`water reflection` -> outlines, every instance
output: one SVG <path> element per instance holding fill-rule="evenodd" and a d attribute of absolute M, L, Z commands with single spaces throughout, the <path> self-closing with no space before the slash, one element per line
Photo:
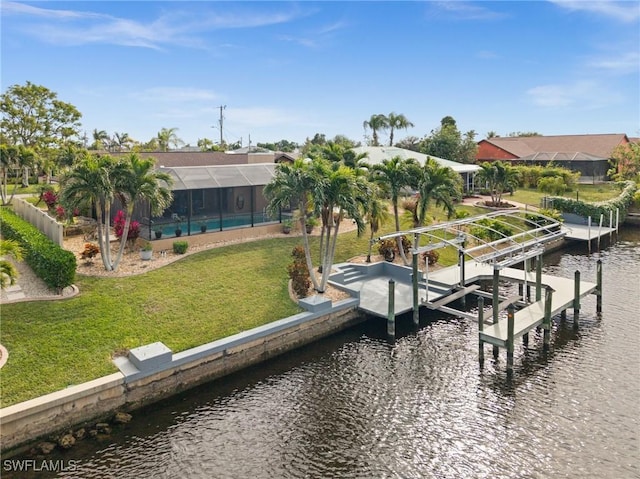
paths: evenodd
<path fill-rule="evenodd" d="M 639 431 L 640 361 L 638 350 L 640 298 L 640 237 L 625 237 L 602 252 L 589 256 L 580 247 L 548 256 L 545 271 L 571 277 L 577 268 L 585 278 L 595 278 L 595 258 L 604 259 L 604 310 L 601 320 L 595 315 L 595 296 L 583 299 L 579 328 L 574 330 L 571 310 L 566 321 L 554 317 L 550 351 L 542 350 L 542 333 L 531 332 L 528 348 L 517 342 L 515 354 L 515 374 L 511 380 L 506 378 L 504 350 L 495 362 L 488 348 L 484 368 L 479 368 L 477 328 L 473 321 L 423 314 L 419 329 L 412 328 L 410 315 L 398 320 L 396 341 L 387 341 L 385 321 L 373 321 L 265 364 L 217 381 L 135 413 L 133 422 L 116 431 L 108 443 L 85 442 L 60 457 L 82 461 L 80 471 L 60 475 L 73 478 L 142 477 L 237 478 L 330 478 L 413 477 L 417 478 L 506 477 L 550 478 L 581 477 L 639 477 Z"/>

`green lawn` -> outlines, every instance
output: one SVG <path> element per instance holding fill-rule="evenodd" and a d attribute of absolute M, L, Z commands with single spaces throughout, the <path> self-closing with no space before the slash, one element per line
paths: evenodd
<path fill-rule="evenodd" d="M 579 184 L 576 191 L 568 192 L 561 196 L 576 199 L 576 194 L 579 200 L 591 202 L 608 200 L 617 197 L 620 193 L 620 189 L 613 183 L 594 185 L 590 184 Z M 550 196 L 535 189 L 528 189 L 520 188 L 511 195 L 507 193 L 503 197 L 505 201 L 514 201 L 538 207 L 543 196 Z"/>
<path fill-rule="evenodd" d="M 0 370 L 1 403 L 3 407 L 118 371 L 111 361 L 114 353 L 158 341 L 164 342 L 174 353 L 289 316 L 301 311 L 288 297 L 286 268 L 291 260 L 290 252 L 296 244 L 301 244 L 301 237 L 269 239 L 217 248 L 195 254 L 157 270 L 136 276 L 120 278 L 102 278 L 78 276 L 76 283 L 82 293 L 77 297 L 62 301 L 15 303 L 2 306 L 1 342 L 10 352 L 9 362 Z M 355 232 L 340 234 L 335 262 L 341 262 L 355 256 L 367 253 L 369 230 L 359 239 Z M 457 257 L 447 258 L 446 253 L 440 262 L 446 264 L 455 263 Z M 393 230 L 391 221 L 380 234 Z M 317 257 L 318 241 L 314 237 L 313 247 Z M 412 227 L 404 218 L 402 228 Z M 477 209 L 462 207 L 474 214 Z"/>

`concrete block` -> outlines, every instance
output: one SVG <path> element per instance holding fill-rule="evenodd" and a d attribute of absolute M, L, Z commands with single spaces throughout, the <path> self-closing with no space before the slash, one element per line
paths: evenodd
<path fill-rule="evenodd" d="M 330 311 L 332 307 L 332 303 L 330 299 L 323 297 L 319 295 L 315 295 L 309 297 L 300 299 L 298 303 L 303 308 L 310 312 L 315 313 L 327 311 Z"/>
<path fill-rule="evenodd" d="M 146 345 L 130 350 L 128 357 L 132 364 L 141 371 L 147 371 L 156 369 L 172 361 L 172 351 L 167 346 L 160 342 L 150 344 Z"/>

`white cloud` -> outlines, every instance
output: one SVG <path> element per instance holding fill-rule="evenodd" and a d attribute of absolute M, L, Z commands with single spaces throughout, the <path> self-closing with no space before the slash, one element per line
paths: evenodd
<path fill-rule="evenodd" d="M 637 74 L 640 68 L 640 54 L 637 52 L 626 52 L 616 57 L 612 56 L 599 59 L 595 59 L 589 62 L 587 66 L 615 74 L 626 74 L 633 73 Z"/>
<path fill-rule="evenodd" d="M 166 12 L 162 15 L 148 21 L 139 21 L 91 12 L 36 7 L 15 2 L 7 2 L 2 5 L 2 16 L 12 15 L 26 17 L 28 23 L 23 26 L 24 31 L 46 42 L 63 45 L 79 45 L 93 43 L 110 44 L 158 49 L 168 45 L 179 45 L 201 49 L 205 45 L 200 35 L 210 30 L 252 28 L 289 22 L 305 14 L 294 7 L 288 11 L 272 12 L 262 12 L 246 9 L 242 11 L 237 7 L 235 12 L 231 12 L 227 3 L 222 14 L 209 9 L 209 4 L 202 2 L 187 5 L 205 9 L 197 12 L 183 10 Z M 177 4 L 182 8 L 187 8 L 182 4 Z"/>
<path fill-rule="evenodd" d="M 579 81 L 571 84 L 553 84 L 537 86 L 527 90 L 526 94 L 534 105 L 546 108 L 555 108 L 559 109 L 571 107 L 576 107 L 580 109 L 594 109 L 619 103 L 623 100 L 620 94 L 609 90 L 596 82 L 592 81 Z"/>
<path fill-rule="evenodd" d="M 217 101 L 218 95 L 210 90 L 184 87 L 154 87 L 138 92 L 132 93 L 130 96 L 135 99 L 146 102 L 156 103 L 177 102 L 181 103 L 190 102 L 202 102 Z"/>
<path fill-rule="evenodd" d="M 495 59 L 500 58 L 498 54 L 492 51 L 484 50 L 483 50 L 476 53 L 476 57 L 482 59 Z"/>
<path fill-rule="evenodd" d="M 467 20 L 494 20 L 504 18 L 508 15 L 504 13 L 495 11 L 488 8 L 480 2 L 454 1 L 439 1 L 429 3 L 432 13 L 434 12 L 440 16 L 442 15 L 456 19 Z"/>
<path fill-rule="evenodd" d="M 633 22 L 640 18 L 640 4 L 636 1 L 593 1 L 571 0 L 548 0 L 552 3 L 560 7 L 573 12 L 578 12 L 582 11 L 595 14 L 599 17 L 603 15 L 623 22 Z"/>

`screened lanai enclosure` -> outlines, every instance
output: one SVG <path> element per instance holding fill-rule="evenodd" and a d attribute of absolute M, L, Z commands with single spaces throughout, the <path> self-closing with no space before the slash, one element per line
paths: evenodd
<path fill-rule="evenodd" d="M 142 212 L 138 220 L 141 224 L 141 235 L 150 239 L 192 235 L 204 232 L 221 231 L 229 229 L 258 226 L 281 221 L 288 212 L 283 212 L 274 217 L 270 216 L 266 210 L 267 202 L 263 194 L 263 188 L 274 176 L 276 164 L 242 164 L 238 165 L 182 167 L 161 167 L 159 170 L 170 175 L 173 179 L 173 203 L 159 216 L 152 216 L 148 204 L 137 210 Z"/>

